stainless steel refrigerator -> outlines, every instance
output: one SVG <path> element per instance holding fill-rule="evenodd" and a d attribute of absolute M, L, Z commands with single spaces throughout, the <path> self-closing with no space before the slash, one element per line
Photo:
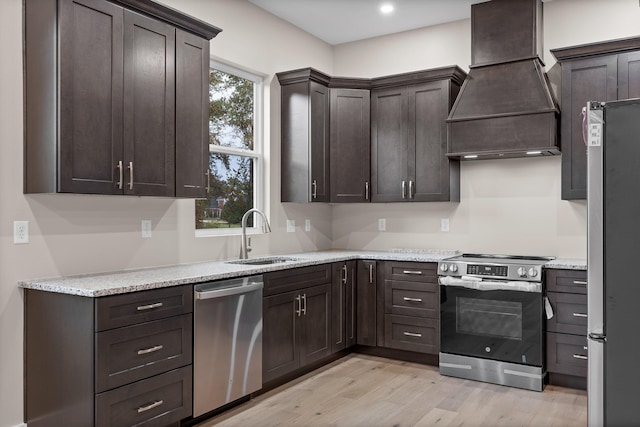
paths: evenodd
<path fill-rule="evenodd" d="M 588 402 L 588 426 L 640 426 L 640 272 L 640 175 L 640 99 L 628 100 L 602 103 L 592 102 L 587 105 L 584 133 L 587 144 L 588 174 Z"/>

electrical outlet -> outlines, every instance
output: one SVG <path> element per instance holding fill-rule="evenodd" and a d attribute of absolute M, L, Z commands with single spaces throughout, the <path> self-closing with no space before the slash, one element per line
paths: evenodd
<path fill-rule="evenodd" d="M 311 220 L 309 219 L 305 219 L 305 232 L 310 232 L 311 230 Z"/>
<path fill-rule="evenodd" d="M 29 243 L 29 230 L 28 221 L 14 221 L 14 244 L 25 244 Z"/>
<path fill-rule="evenodd" d="M 378 219 L 378 231 L 386 231 L 386 219 L 382 218 Z"/>
<path fill-rule="evenodd" d="M 287 220 L 287 232 L 291 233 L 295 232 L 295 220 Z"/>
<path fill-rule="evenodd" d="M 152 221 L 150 220 L 142 220 L 141 223 L 141 230 L 142 238 L 151 238 L 152 236 Z"/>
<path fill-rule="evenodd" d="M 449 232 L 449 220 L 448 218 L 445 218 L 441 219 L 441 232 Z"/>

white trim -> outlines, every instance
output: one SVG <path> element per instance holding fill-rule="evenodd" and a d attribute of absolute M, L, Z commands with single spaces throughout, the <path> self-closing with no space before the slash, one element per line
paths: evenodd
<path fill-rule="evenodd" d="M 253 150 L 235 148 L 210 144 L 209 152 L 248 157 L 254 160 L 253 193 L 253 207 L 264 212 L 265 187 L 266 175 L 265 177 L 263 142 L 264 134 L 263 127 L 264 119 L 263 115 L 264 109 L 264 77 L 230 64 L 225 63 L 210 57 L 210 68 L 234 75 L 253 82 L 254 92 L 254 139 Z M 221 228 L 209 229 L 198 229 L 194 228 L 196 237 L 228 236 L 241 234 L 241 228 L 225 229 Z M 254 221 L 254 227 L 248 228 L 247 233 L 258 234 L 262 230 L 261 221 Z"/>

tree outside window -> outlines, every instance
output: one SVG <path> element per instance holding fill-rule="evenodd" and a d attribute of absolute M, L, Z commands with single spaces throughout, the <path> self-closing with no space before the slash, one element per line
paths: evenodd
<path fill-rule="evenodd" d="M 210 74 L 209 91 L 210 95 L 209 114 L 209 142 L 210 146 L 209 165 L 209 184 L 210 190 L 206 199 L 196 200 L 196 229 L 224 229 L 240 227 L 242 214 L 256 205 L 256 172 L 261 156 L 255 140 L 257 77 L 246 78 L 235 73 L 212 68 Z M 247 224 L 253 227 L 253 217 L 249 216 Z"/>

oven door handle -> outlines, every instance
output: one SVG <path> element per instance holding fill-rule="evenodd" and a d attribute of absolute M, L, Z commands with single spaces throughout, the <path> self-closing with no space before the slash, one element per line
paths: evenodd
<path fill-rule="evenodd" d="M 480 278 L 473 280 L 459 278 L 448 276 L 441 276 L 439 279 L 439 284 L 443 286 L 463 287 L 464 288 L 482 291 L 500 290 L 519 291 L 541 293 L 542 291 L 542 284 L 538 282 L 510 281 L 485 281 Z"/>

